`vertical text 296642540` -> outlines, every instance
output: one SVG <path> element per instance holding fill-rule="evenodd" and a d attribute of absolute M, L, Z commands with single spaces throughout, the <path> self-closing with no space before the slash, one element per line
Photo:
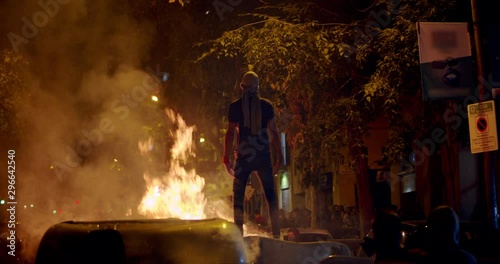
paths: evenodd
<path fill-rule="evenodd" d="M 6 224 L 7 224 L 7 240 L 8 255 L 15 257 L 16 255 L 16 205 L 17 205 L 15 188 L 16 178 L 15 154 L 15 150 L 9 150 L 7 154 L 8 154 L 8 162 L 7 174 L 8 180 L 7 195 L 8 199 L 7 204 L 8 219 Z"/>

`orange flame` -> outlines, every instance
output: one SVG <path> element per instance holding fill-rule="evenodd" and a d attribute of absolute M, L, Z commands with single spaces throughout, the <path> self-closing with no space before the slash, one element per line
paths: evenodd
<path fill-rule="evenodd" d="M 138 208 L 139 213 L 147 217 L 160 218 L 201 219 L 206 218 L 205 211 L 206 199 L 203 191 L 205 184 L 205 179 L 196 174 L 194 169 L 187 171 L 183 165 L 189 157 L 194 157 L 193 146 L 193 136 L 194 126 L 188 126 L 180 115 L 171 110 L 167 109 L 166 112 L 167 117 L 174 123 L 177 129 L 171 133 L 174 138 L 174 144 L 171 149 L 172 159 L 167 174 L 160 178 L 153 177 L 147 172 L 144 173 L 144 178 L 146 182 L 147 191 L 142 200 Z M 144 142 L 139 142 L 139 150 L 143 156 L 147 155 L 152 148 L 154 141 L 150 138 Z"/>

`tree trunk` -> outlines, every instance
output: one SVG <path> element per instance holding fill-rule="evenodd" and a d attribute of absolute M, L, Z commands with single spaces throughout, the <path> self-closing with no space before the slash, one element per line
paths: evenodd
<path fill-rule="evenodd" d="M 444 203 L 454 208 L 459 215 L 460 209 L 460 190 L 459 167 L 459 156 L 458 143 L 454 143 L 449 145 L 444 145 L 442 148 L 442 172 L 444 179 L 444 187 L 445 194 L 444 199 Z"/>
<path fill-rule="evenodd" d="M 368 161 L 366 156 L 366 152 L 359 146 L 354 146 L 351 143 L 351 157 L 356 161 L 357 169 L 356 173 L 356 177 L 358 196 L 358 205 L 360 216 L 360 234 L 362 238 L 368 233 L 371 228 L 371 224 L 374 217 L 373 206 L 373 202 L 372 195 L 370 187 L 370 183 L 368 175 Z"/>
<path fill-rule="evenodd" d="M 312 193 L 311 191 L 311 213 L 312 211 L 311 218 L 311 222 L 310 227 L 315 228 L 317 227 L 317 216 L 318 218 L 317 203 L 318 203 L 317 198 L 318 186 L 316 183 L 311 186 Z"/>

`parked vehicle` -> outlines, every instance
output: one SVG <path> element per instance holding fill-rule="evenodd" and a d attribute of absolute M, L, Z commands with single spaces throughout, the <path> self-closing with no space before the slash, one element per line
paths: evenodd
<path fill-rule="evenodd" d="M 427 228 L 426 224 L 426 220 L 414 220 L 410 221 L 401 221 L 402 231 L 402 244 L 406 249 L 410 249 L 419 248 L 425 247 L 426 234 Z M 460 244 L 463 248 L 468 249 L 474 242 L 473 240 L 477 239 L 479 235 L 480 227 L 479 223 L 475 222 L 460 221 Z"/>
<path fill-rule="evenodd" d="M 500 239 L 495 232 L 489 231 L 487 225 L 481 224 L 480 222 L 466 221 L 460 221 L 460 236 L 459 243 L 460 247 L 472 253 L 481 262 L 485 262 L 486 259 L 493 259 L 496 261 L 500 261 L 500 255 L 494 245 L 498 243 Z M 403 237 L 402 243 L 406 249 L 413 249 L 418 248 L 425 249 L 426 245 L 427 227 L 425 220 L 417 220 L 413 221 L 402 221 Z"/>
<path fill-rule="evenodd" d="M 373 264 L 374 262 L 375 261 L 371 258 L 361 257 L 351 256 L 331 255 L 326 258 L 321 260 L 319 263 L 322 264 Z"/>
<path fill-rule="evenodd" d="M 256 236 L 247 236 L 243 238 L 247 246 L 249 252 L 255 252 L 249 262 L 253 264 L 265 264 L 269 263 L 276 264 L 314 263 L 320 263 L 321 260 L 331 255 L 352 256 L 349 247 L 342 243 L 334 241 L 293 242 L 281 239 L 276 239 L 268 237 Z"/>
<path fill-rule="evenodd" d="M 494 232 L 488 232 L 486 226 L 478 222 L 466 221 L 460 221 L 460 236 L 459 245 L 464 249 L 470 252 L 482 263 L 500 263 L 500 253 L 498 253 L 494 246 L 500 242 L 499 234 L 494 234 Z M 402 233 L 402 247 L 408 250 L 417 249 L 421 249 L 425 250 L 426 246 L 427 232 L 426 220 L 414 220 L 410 221 L 401 221 Z M 360 245 L 358 251 L 354 255 L 358 257 L 367 257 Z M 366 236 L 368 238 L 373 238 L 373 233 L 371 229 Z"/>

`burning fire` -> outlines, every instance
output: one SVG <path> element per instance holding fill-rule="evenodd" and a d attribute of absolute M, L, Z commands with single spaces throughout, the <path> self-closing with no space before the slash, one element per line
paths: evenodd
<path fill-rule="evenodd" d="M 187 171 L 183 165 L 189 157 L 194 157 L 193 144 L 193 136 L 194 126 L 188 126 L 180 115 L 169 109 L 166 109 L 166 115 L 174 123 L 177 129 L 171 133 L 174 138 L 174 144 L 171 149 L 172 159 L 167 173 L 159 178 L 153 176 L 148 172 L 144 173 L 147 190 L 138 208 L 139 213 L 147 217 L 158 218 L 202 219 L 206 218 L 205 211 L 206 199 L 203 191 L 205 184 L 205 179 L 196 174 L 194 169 Z M 153 147 L 153 141 L 150 137 L 147 141 L 139 142 L 139 149 L 142 155 L 146 157 Z"/>

